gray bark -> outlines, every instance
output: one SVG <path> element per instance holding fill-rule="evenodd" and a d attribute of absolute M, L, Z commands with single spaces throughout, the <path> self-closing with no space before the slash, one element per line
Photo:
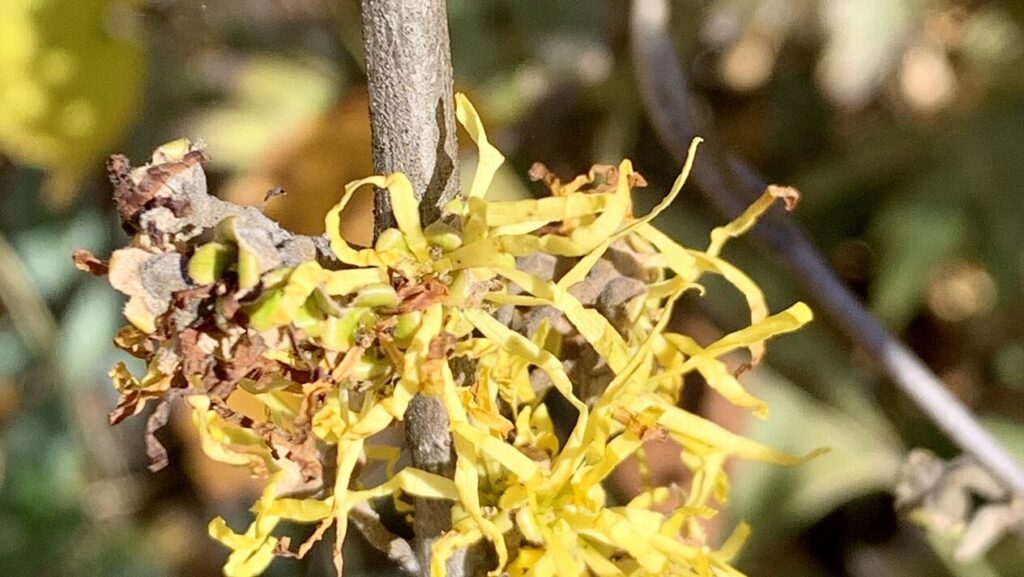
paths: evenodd
<path fill-rule="evenodd" d="M 443 205 L 458 194 L 457 148 L 452 75 L 445 0 L 362 0 L 364 37 L 369 89 L 374 165 L 378 173 L 402 172 L 408 176 L 418 196 L 422 197 L 421 212 L 425 224 L 436 220 Z M 386 228 L 394 223 L 387 194 L 376 194 L 375 212 L 379 228 Z"/>
<path fill-rule="evenodd" d="M 437 220 L 441 207 L 459 193 L 452 71 L 445 0 L 362 0 L 363 26 L 368 79 L 374 167 L 378 174 L 402 172 L 409 178 L 421 202 L 420 211 L 424 225 Z M 407 439 L 414 467 L 451 477 L 455 468 L 447 416 L 439 400 L 418 394 L 413 400 L 406 415 Z M 451 526 L 451 503 L 446 501 L 419 499 L 415 501 L 414 527 L 419 564 L 424 575 L 429 573 L 431 543 Z M 378 190 L 375 197 L 375 235 L 395 224 L 388 193 Z M 469 575 L 477 572 L 460 562 L 448 563 L 448 575 Z"/>

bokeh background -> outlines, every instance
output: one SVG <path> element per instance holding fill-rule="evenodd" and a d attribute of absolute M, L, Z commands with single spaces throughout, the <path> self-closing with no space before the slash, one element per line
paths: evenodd
<path fill-rule="evenodd" d="M 69 254 L 78 247 L 104 255 L 127 240 L 118 228 L 103 165 L 108 154 L 122 152 L 141 164 L 157 145 L 184 135 L 207 142 L 212 192 L 237 202 L 262 205 L 265 191 L 280 184 L 289 194 L 269 201 L 264 210 L 295 231 L 316 235 L 345 182 L 372 172 L 358 1 L 325 0 L 2 0 L 0 15 L 0 575 L 12 577 L 215 576 L 227 553 L 205 537 L 205 523 L 217 513 L 240 523 L 256 487 L 242 475 L 203 459 L 181 418 L 161 434 L 171 450 L 171 467 L 153 475 L 146 470 L 141 416 L 111 430 L 105 420 L 116 398 L 105 372 L 120 357 L 111 345 L 123 301 L 107 284 L 73 269 Z M 1010 449 L 1024 459 L 1024 20 L 1020 0 L 681 0 L 673 2 L 673 35 L 694 87 L 715 117 L 715 137 L 775 182 L 796 185 L 804 194 L 796 216 L 847 284 L 910 345 Z M 770 402 L 772 418 L 755 424 L 709 395 L 689 394 L 686 402 L 730 427 L 799 453 L 826 444 L 833 452 L 797 469 L 736 465 L 730 518 L 715 520 L 713 533 L 747 518 L 755 529 L 739 565 L 751 575 L 1011 577 L 1024 574 L 1022 540 L 1007 538 L 978 564 L 951 564 L 948 542 L 895 515 L 890 490 L 908 447 L 923 446 L 952 457 L 955 450 L 874 368 L 870 360 L 821 320 L 810 329 L 775 341 L 766 364 L 747 375 L 747 384 Z M 448 0 L 456 86 L 470 95 L 510 165 L 498 175 L 502 195 L 524 197 L 540 193 L 525 177 L 531 162 L 542 161 L 563 178 L 629 156 L 651 185 L 638 202 L 655 203 L 678 171 L 647 121 L 630 58 L 627 1 Z M 702 341 L 741 324 L 739 297 L 712 283 L 707 297 L 687 300 L 677 323 Z M 719 218 L 691 188 L 683 197 L 658 223 L 678 238 L 700 245 Z M 727 250 L 764 287 L 775 310 L 799 298 L 789 279 L 746 240 Z M 328 563 L 315 555 L 302 562 L 280 561 L 267 575 L 325 575 Z M 352 537 L 349 569 L 353 575 L 389 574 Z M 366 241 L 371 231 L 366 197 L 346 218 L 346 237 Z M 668 452 L 652 464 L 659 476 L 679 475 Z M 631 476 L 623 473 L 618 490 L 629 491 Z"/>

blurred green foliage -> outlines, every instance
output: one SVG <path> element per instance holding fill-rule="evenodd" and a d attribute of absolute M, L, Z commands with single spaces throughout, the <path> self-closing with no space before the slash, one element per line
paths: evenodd
<path fill-rule="evenodd" d="M 102 169 L 105 154 L 124 151 L 140 164 L 157 145 L 183 135 L 209 141 L 211 185 L 235 199 L 259 204 L 267 187 L 282 183 L 290 194 L 270 202 L 268 212 L 298 227 L 318 227 L 303 211 L 333 203 L 345 181 L 369 171 L 358 3 L 303 0 L 240 2 L 225 0 L 3 0 L 0 9 L 0 240 L 14 255 L 0 261 L 0 567 L 4 576 L 215 575 L 225 554 L 203 536 L 210 509 L 232 509 L 241 520 L 253 487 L 195 456 L 188 435 L 172 425 L 165 434 L 173 467 L 156 475 L 146 472 L 139 422 L 111 431 L 104 421 L 114 399 L 105 373 L 117 358 L 110 343 L 122 305 L 112 292 L 72 268 L 69 254 L 80 246 L 101 255 L 122 241 Z M 797 216 L 846 282 L 1016 451 L 1024 445 L 1024 115 L 1024 7 L 1014 0 L 710 0 L 673 2 L 676 39 L 698 93 L 716 117 L 718 135 L 774 181 L 797 185 L 804 194 Z M 1007 577 L 1024 573 L 1019 541 L 1006 541 L 979 565 L 958 567 L 949 560 L 950 544 L 896 517 L 888 492 L 906 447 L 924 445 L 950 457 L 952 447 L 826 324 L 781 340 L 748 382 L 771 403 L 773 418 L 756 424 L 721 409 L 710 396 L 684 399 L 733 429 L 797 452 L 828 443 L 834 452 L 796 470 L 736 465 L 733 518 L 748 518 L 755 528 L 742 565 L 750 575 Z M 627 2 L 449 0 L 455 83 L 471 94 L 512 169 L 500 177 L 514 195 L 529 194 L 526 169 L 539 160 L 564 177 L 591 166 L 629 156 L 651 184 L 648 202 L 654 204 L 678 171 L 658 144 L 636 91 L 628 47 Z M 727 291 L 709 290 L 714 299 L 688 299 L 678 320 L 708 339 L 740 324 Z M 796 297 L 791 282 L 748 244 L 737 243 L 728 254 L 762 284 L 774 304 Z M 702 242 L 718 218 L 686 191 L 684 202 L 659 223 L 687 242 Z M 385 573 L 369 556 L 349 566 L 358 573 Z M 346 223 L 354 231 L 367 229 L 367 202 Z M 671 456 L 651 464 L 657 474 L 679 474 Z M 325 574 L 323 559 L 306 559 L 304 574 Z"/>

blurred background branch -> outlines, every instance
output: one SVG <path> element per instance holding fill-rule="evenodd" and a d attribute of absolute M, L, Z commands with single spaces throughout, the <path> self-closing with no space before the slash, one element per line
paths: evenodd
<path fill-rule="evenodd" d="M 45 302 L 34 288 L 29 274 L 15 250 L 4 237 L 0 235 L 0 301 L 10 316 L 14 328 L 26 342 L 30 344 L 33 350 L 45 357 L 51 354 L 56 340 L 58 326 Z"/>
<path fill-rule="evenodd" d="M 777 208 L 771 216 L 762 220 L 751 232 L 751 238 L 790 274 L 806 296 L 852 341 L 882 366 L 889 378 L 965 452 L 972 455 L 1018 494 L 1024 495 L 1024 469 L 914 353 L 888 332 L 843 283 L 799 227 Z M 670 13 L 668 0 L 633 0 L 631 16 L 631 37 L 641 94 L 658 136 L 679 163 L 684 162 L 689 141 L 696 135 L 703 135 L 710 144 L 695 165 L 693 175 L 705 197 L 727 220 L 738 216 L 769 184 L 740 159 L 724 150 L 710 122 L 697 116 L 698 105 L 692 98 L 683 65 L 679 60 L 669 32 Z"/>

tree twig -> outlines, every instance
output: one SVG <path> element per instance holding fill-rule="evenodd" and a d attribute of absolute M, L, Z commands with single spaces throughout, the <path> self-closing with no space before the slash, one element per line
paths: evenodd
<path fill-rule="evenodd" d="M 458 194 L 457 147 L 452 72 L 445 0 L 363 0 L 364 41 L 367 64 L 374 166 L 378 173 L 402 172 L 408 177 L 421 201 L 421 210 L 424 224 L 437 219 L 443 206 Z M 388 194 L 377 194 L 375 201 L 376 229 L 381 230 L 394 224 Z"/>
<path fill-rule="evenodd" d="M 1017 493 L 1024 494 L 1024 470 L 912 351 L 886 330 L 840 280 L 798 225 L 775 210 L 750 231 L 754 240 L 785 268 L 822 313 L 857 345 L 865 349 L 881 366 L 896 385 L 945 433 L 965 452 L 970 454 Z M 741 160 L 716 147 L 711 127 L 696 114 L 696 105 L 669 33 L 668 0 L 633 0 L 631 12 L 631 40 L 636 72 L 646 110 L 662 142 L 681 163 L 691 138 L 698 133 L 704 134 L 707 142 L 704 155 L 698 158 L 692 173 L 701 191 L 714 207 L 729 217 L 737 215 L 766 188 L 767 183 Z"/>
<path fill-rule="evenodd" d="M 376 173 L 403 172 L 410 180 L 419 199 L 422 221 L 427 224 L 438 219 L 442 206 L 458 194 L 457 148 L 451 59 L 445 0 L 362 0 L 363 28 L 369 90 L 374 166 Z M 447 415 L 438 399 L 417 394 L 405 415 L 407 438 L 414 467 L 451 477 L 455 471 Z M 416 546 L 421 572 L 429 572 L 431 543 L 451 526 L 450 502 L 424 499 L 414 501 Z M 375 236 L 395 224 L 388 195 L 378 190 L 375 197 Z M 458 561 L 449 564 L 449 575 L 457 577 L 478 572 Z"/>
<path fill-rule="evenodd" d="M 390 532 L 383 524 L 378 513 L 367 502 L 361 502 L 352 507 L 349 512 L 349 521 L 358 528 L 360 532 L 375 549 L 385 554 L 407 573 L 415 575 L 421 573 L 422 569 L 415 555 L 407 541 Z"/>
<path fill-rule="evenodd" d="M 14 249 L 2 235 L 0 235 L 0 301 L 11 318 L 13 326 L 34 354 L 47 357 L 55 347 L 58 333 L 57 323 L 42 297 L 34 287 L 29 272 Z"/>
<path fill-rule="evenodd" d="M 32 390 L 35 395 L 52 392 L 51 387 L 62 389 L 57 397 L 72 424 L 78 431 L 78 439 L 82 444 L 87 462 L 98 478 L 89 479 L 95 482 L 117 481 L 130 472 L 122 444 L 107 426 L 95 426 L 104 419 L 94 420 L 94 402 L 88 390 L 62 377 L 58 362 L 60 329 L 57 321 L 43 297 L 34 285 L 26 265 L 4 235 L 0 234 L 0 303 L 10 318 L 14 327 L 35 359 L 39 374 L 34 380 Z M 121 490 L 115 497 L 117 503 L 109 506 L 110 510 L 121 510 L 132 505 L 133 493 Z"/>

